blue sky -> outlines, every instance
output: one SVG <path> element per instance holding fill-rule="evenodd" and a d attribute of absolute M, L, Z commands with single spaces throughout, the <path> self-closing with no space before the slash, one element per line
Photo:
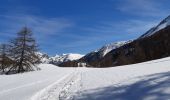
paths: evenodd
<path fill-rule="evenodd" d="M 158 23 L 163 19 L 169 15 L 170 8 L 169 3 L 170 5 L 170 0 L 1 0 L 0 7 L 0 43 L 7 42 L 12 38 L 15 37 L 16 33 L 25 25 L 29 27 L 33 30 L 34 35 L 40 47 L 41 51 L 52 55 L 66 53 L 78 53 L 85 54 L 89 52 L 97 49 L 106 44 L 113 42 L 132 39 L 136 38 Z"/>

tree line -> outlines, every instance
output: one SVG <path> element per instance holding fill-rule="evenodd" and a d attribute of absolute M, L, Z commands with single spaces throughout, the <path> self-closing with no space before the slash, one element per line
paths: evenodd
<path fill-rule="evenodd" d="M 33 38 L 33 34 L 32 30 L 27 27 L 23 27 L 17 34 L 17 36 L 9 41 L 9 43 L 4 44 L 0 44 L 0 74 L 10 74 L 21 73 L 29 71 L 37 70 L 36 64 L 39 63 L 39 59 L 40 60 L 36 53 L 37 51 L 38 53 L 38 46 L 34 37 Z"/>

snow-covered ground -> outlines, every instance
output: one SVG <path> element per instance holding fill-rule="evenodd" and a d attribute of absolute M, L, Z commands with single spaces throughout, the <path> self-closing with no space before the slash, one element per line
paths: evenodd
<path fill-rule="evenodd" d="M 16 75 L 8 75 L 10 76 L 2 75 L 0 77 L 0 100 L 168 100 L 170 97 L 170 57 L 165 58 L 148 62 L 137 64 L 123 66 L 108 68 L 61 68 L 48 64 L 43 64 L 39 66 L 43 69 L 40 71 L 30 72 L 22 74 Z"/>
<path fill-rule="evenodd" d="M 23 73 L 25 74 L 11 75 L 0 75 L 0 100 L 27 100 L 35 94 L 40 91 L 44 88 L 45 88 L 51 84 L 52 84 L 60 80 L 68 75 L 73 72 L 74 72 L 74 68 L 60 68 L 53 65 L 44 64 L 39 66 L 43 70 L 38 71 Z"/>

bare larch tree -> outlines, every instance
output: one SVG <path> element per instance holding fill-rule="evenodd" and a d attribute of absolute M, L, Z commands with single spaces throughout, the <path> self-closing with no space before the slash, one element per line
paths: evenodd
<path fill-rule="evenodd" d="M 0 70 L 2 70 L 2 73 L 5 73 L 5 69 L 7 69 L 11 66 L 13 62 L 9 57 L 9 45 L 5 44 L 0 44 Z"/>
<path fill-rule="evenodd" d="M 36 54 L 36 53 L 38 49 L 37 50 L 37 45 L 35 40 L 32 35 L 33 35 L 32 31 L 30 31 L 32 30 L 26 27 L 25 27 L 21 29 L 21 31 L 17 33 L 17 37 L 11 41 L 11 52 L 10 50 L 13 60 L 14 58 L 15 63 L 11 69 L 10 67 L 9 73 L 12 70 L 17 72 L 15 73 L 21 73 L 23 72 L 35 70 L 36 66 L 35 67 L 36 61 L 37 63 L 39 59 L 37 55 Z"/>
<path fill-rule="evenodd" d="M 5 71 L 5 67 L 6 53 L 6 45 L 5 44 L 1 44 L 0 47 L 0 71 L 1 69 L 4 74 Z"/>

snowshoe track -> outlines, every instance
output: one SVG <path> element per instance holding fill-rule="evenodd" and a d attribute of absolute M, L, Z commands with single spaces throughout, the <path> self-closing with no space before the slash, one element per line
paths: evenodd
<path fill-rule="evenodd" d="M 81 80 L 82 74 L 78 69 L 78 67 L 75 71 L 70 74 L 66 75 L 59 80 L 57 81 L 53 84 L 52 84 L 46 88 L 42 90 L 32 97 L 31 100 L 73 100 L 74 98 L 74 93 L 80 91 L 81 86 L 82 88 Z"/>

